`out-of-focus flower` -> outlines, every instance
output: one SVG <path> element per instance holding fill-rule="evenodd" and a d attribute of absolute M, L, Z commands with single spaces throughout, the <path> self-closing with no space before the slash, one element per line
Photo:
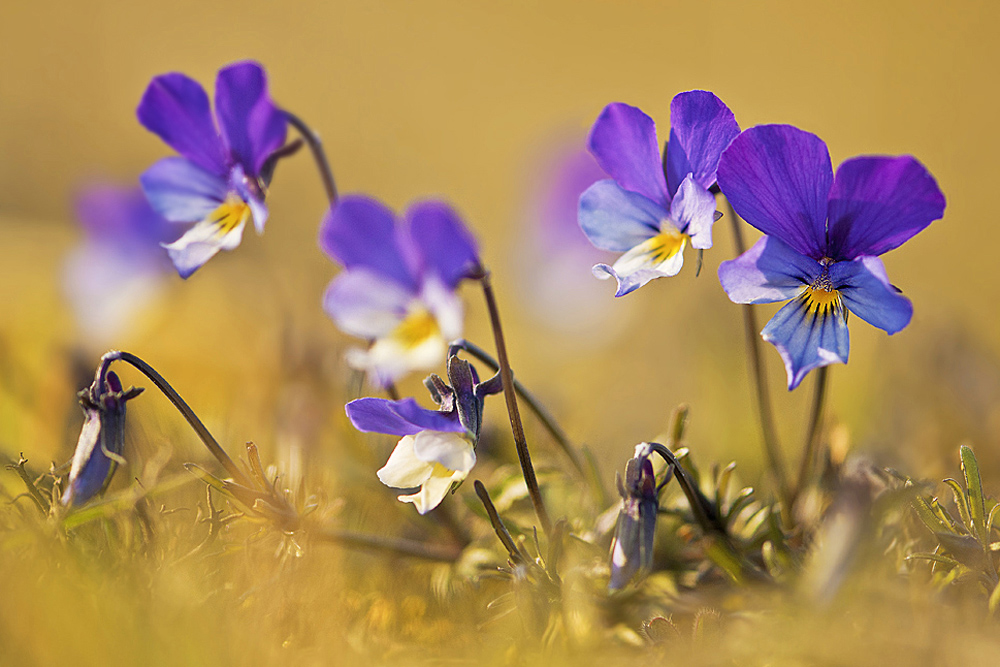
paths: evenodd
<path fill-rule="evenodd" d="M 366 370 L 377 383 L 386 385 L 412 370 L 433 368 L 444 361 L 448 342 L 460 336 L 463 322 L 462 304 L 455 292 L 459 283 L 479 266 L 476 242 L 455 211 L 443 202 L 429 201 L 412 205 L 399 223 L 391 210 L 376 200 L 363 196 L 344 196 L 323 220 L 319 243 L 326 254 L 346 268 L 329 286 L 324 297 L 324 309 L 344 332 L 374 341 L 367 350 L 356 349 L 349 352 L 347 361 L 356 368 Z"/>
<path fill-rule="evenodd" d="M 628 329 L 632 310 L 628 303 L 607 301 L 605 284 L 588 279 L 591 265 L 608 261 L 611 254 L 593 246 L 581 232 L 578 220 L 579 198 L 585 190 L 598 181 L 609 177 L 585 148 L 585 137 L 574 135 L 550 140 L 531 160 L 525 176 L 525 207 L 522 227 L 515 236 L 516 251 L 510 254 L 510 270 L 521 286 L 521 303 L 540 324 L 558 335 L 564 346 L 550 351 L 561 355 L 579 352 L 580 348 L 600 346 Z"/>
<path fill-rule="evenodd" d="M 619 514 L 611 547 L 610 559 L 611 575 L 608 589 L 617 590 L 623 587 L 635 576 L 641 572 L 648 572 L 652 567 L 655 527 L 658 509 L 659 490 L 671 479 L 673 467 L 668 467 L 665 479 L 657 486 L 651 458 L 654 449 L 647 443 L 641 443 L 635 447 L 634 457 L 627 462 L 624 482 L 618 477 L 618 488 L 623 504 Z"/>
<path fill-rule="evenodd" d="M 149 302 L 159 289 L 172 268 L 161 244 L 175 240 L 178 234 L 175 226 L 169 223 L 152 209 L 140 189 L 110 185 L 97 185 L 85 189 L 77 199 L 76 212 L 85 233 L 85 241 L 67 257 L 64 269 L 64 289 L 81 327 L 87 337 L 99 341 L 118 335 L 138 308 Z"/>
<path fill-rule="evenodd" d="M 124 448 L 124 438 L 126 402 L 140 394 L 144 390 L 133 387 L 124 390 L 116 373 L 109 371 L 78 395 L 86 417 L 73 459 L 67 487 L 61 499 L 62 504 L 66 506 L 81 505 L 103 490 L 111 478 L 117 465 L 121 461 Z"/>
<path fill-rule="evenodd" d="M 389 487 L 404 489 L 420 487 L 418 493 L 398 496 L 399 501 L 413 503 L 421 515 L 438 506 L 450 490 L 465 479 L 476 462 L 475 447 L 479 437 L 485 396 L 503 390 L 498 375 L 481 384 L 472 365 L 454 355 L 448 361 L 449 385 L 436 375 L 430 376 L 425 382 L 439 408 L 435 410 L 422 409 L 413 398 L 395 401 L 377 398 L 356 399 L 345 406 L 348 417 L 357 430 L 402 436 L 385 465 L 377 473 L 380 480 Z"/>
<path fill-rule="evenodd" d="M 606 250 L 625 253 L 611 266 L 599 264 L 592 269 L 598 278 L 614 277 L 618 283 L 617 296 L 628 294 L 655 278 L 676 275 L 683 265 L 683 250 L 688 241 L 696 250 L 712 247 L 711 229 L 718 217 L 713 194 L 708 191 L 714 183 L 721 154 L 740 131 L 733 114 L 714 94 L 706 91 L 690 91 L 676 95 L 671 102 L 671 130 L 665 158 L 662 162 L 654 122 L 639 109 L 620 103 L 609 104 L 597 119 L 590 134 L 589 147 L 601 167 L 613 178 L 595 183 L 579 199 L 579 224 L 593 245 Z"/>
<path fill-rule="evenodd" d="M 160 160 L 141 176 L 142 186 L 153 208 L 169 221 L 180 223 L 196 223 L 177 240 L 164 246 L 181 276 L 187 278 L 220 250 L 232 250 L 239 245 L 246 222 L 252 221 L 258 233 L 262 234 L 268 213 L 264 200 L 266 187 L 261 175 L 268 158 L 285 143 L 287 118 L 271 100 L 264 69 L 255 62 L 239 62 L 221 69 L 216 81 L 215 122 L 212 117 L 207 94 L 200 84 L 183 74 L 169 73 L 154 78 L 147 88 L 136 112 L 140 123 L 159 136 L 181 155 Z"/>
<path fill-rule="evenodd" d="M 878 256 L 899 246 L 944 214 L 945 199 L 931 174 L 914 157 L 859 156 L 843 162 L 834 176 L 827 147 L 819 137 L 791 126 L 767 125 L 751 128 L 735 140 L 723 156 L 718 172 L 719 186 L 739 215 L 766 235 L 740 257 L 720 264 L 719 277 L 726 292 L 735 303 L 754 304 L 791 300 L 766 324 L 761 336 L 777 348 L 786 366 L 789 389 L 794 389 L 811 369 L 835 363 L 847 363 L 849 348 L 847 311 L 892 335 L 906 327 L 912 316 L 912 305 L 889 280 Z"/>

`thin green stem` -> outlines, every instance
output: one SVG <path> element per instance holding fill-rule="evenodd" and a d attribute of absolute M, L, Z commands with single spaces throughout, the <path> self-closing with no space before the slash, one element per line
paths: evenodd
<path fill-rule="evenodd" d="M 792 506 L 803 491 L 811 474 L 817 450 L 821 432 L 820 428 L 829 380 L 829 366 L 822 366 L 817 371 L 812 406 L 804 443 L 802 459 L 796 485 L 791 498 Z"/>
<path fill-rule="evenodd" d="M 313 155 L 322 180 L 327 197 L 331 206 L 337 202 L 338 195 L 332 171 L 320 138 L 307 124 L 295 115 L 285 109 L 284 113 L 288 121 L 296 130 L 308 145 Z"/>
<path fill-rule="evenodd" d="M 489 273 L 484 267 L 480 266 L 475 273 L 476 277 L 481 283 L 488 310 L 496 348 L 504 394 L 518 457 L 527 489 L 539 521 L 547 536 L 551 530 L 551 522 L 543 501 L 536 477 L 519 412 L 514 384 L 513 376 L 509 362 L 498 308 Z"/>
<path fill-rule="evenodd" d="M 785 465 L 773 418 L 773 413 L 767 381 L 766 368 L 762 358 L 758 324 L 755 311 L 751 304 L 743 305 L 744 323 L 744 330 L 751 375 L 754 382 L 764 449 L 770 470 L 778 487 L 778 492 L 788 512 L 791 508 L 789 502 L 792 496 L 789 486 Z M 733 233 L 734 244 L 738 255 L 743 254 L 746 250 L 739 219 L 730 202 L 726 200 Z"/>
<path fill-rule="evenodd" d="M 516 393 L 533 412 L 561 449 L 570 460 L 576 470 L 583 476 L 587 476 L 584 464 L 580 456 L 566 434 L 548 411 L 527 389 L 515 376 L 513 382 Z M 500 371 L 500 364 L 483 349 L 466 339 L 460 339 L 452 343 L 452 347 L 460 348 L 483 363 L 494 371 Z"/>
<path fill-rule="evenodd" d="M 437 562 L 456 562 L 461 556 L 461 549 L 445 547 L 413 540 L 365 534 L 342 530 L 328 528 L 317 531 L 314 535 L 319 539 L 339 544 L 348 547 L 386 552 L 392 554 L 412 557 Z"/>
<path fill-rule="evenodd" d="M 156 385 L 186 420 L 212 454 L 229 473 L 237 483 L 250 488 L 255 488 L 253 483 L 223 449 L 194 412 L 172 386 L 154 369 L 147 363 L 140 358 L 130 353 L 122 351 L 113 351 L 104 355 L 101 366 L 98 371 L 98 375 L 102 382 L 108 367 L 112 361 L 119 360 L 130 364 L 138 370 Z"/>

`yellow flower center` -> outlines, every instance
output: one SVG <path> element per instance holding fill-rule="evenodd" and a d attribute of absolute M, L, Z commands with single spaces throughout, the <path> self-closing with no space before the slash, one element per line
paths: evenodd
<path fill-rule="evenodd" d="M 826 266 L 833 261 L 824 259 L 822 263 L 824 268 L 820 276 L 802 291 L 801 296 L 806 302 L 808 311 L 815 315 L 824 316 L 830 313 L 840 313 L 844 309 L 840 292 L 834 287 Z"/>
<path fill-rule="evenodd" d="M 249 205 L 236 195 L 230 194 L 225 201 L 216 208 L 207 218 L 207 222 L 215 228 L 215 236 L 223 237 L 251 218 L 251 211 Z"/>
<path fill-rule="evenodd" d="M 682 251 L 688 239 L 687 235 L 672 229 L 664 231 L 640 244 L 636 249 L 641 257 L 648 260 L 654 266 L 667 261 Z"/>
<path fill-rule="evenodd" d="M 440 337 L 441 333 L 437 320 L 426 308 L 418 308 L 409 314 L 392 332 L 388 337 L 405 349 L 414 349 L 429 339 Z"/>

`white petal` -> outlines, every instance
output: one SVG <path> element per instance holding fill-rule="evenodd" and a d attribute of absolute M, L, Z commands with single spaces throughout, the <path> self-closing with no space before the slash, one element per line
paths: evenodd
<path fill-rule="evenodd" d="M 422 288 L 421 297 L 427 308 L 434 316 L 437 321 L 442 337 L 448 341 L 461 337 L 463 328 L 463 305 L 457 294 L 446 286 L 435 276 L 431 276 L 425 282 Z"/>
<path fill-rule="evenodd" d="M 420 431 L 414 438 L 414 453 L 417 458 L 428 463 L 437 463 L 450 471 L 458 471 L 466 474 L 474 467 L 476 460 L 473 444 L 461 434 L 457 433 L 431 431 Z"/>
<path fill-rule="evenodd" d="M 414 452 L 414 436 L 404 436 L 398 443 L 384 467 L 377 471 L 377 475 L 382 483 L 393 488 L 412 488 L 422 485 L 432 474 L 432 464 L 417 458 Z"/>
<path fill-rule="evenodd" d="M 402 502 L 412 502 L 420 514 L 424 514 L 439 505 L 448 493 L 454 483 L 464 479 L 467 473 L 457 472 L 450 474 L 442 466 L 435 466 L 435 472 L 423 485 L 417 493 L 410 495 L 402 495 L 397 498 Z"/>
<path fill-rule="evenodd" d="M 183 235 L 172 243 L 163 245 L 181 276 L 186 278 L 221 250 L 232 250 L 239 246 L 246 223 L 251 216 L 250 209 L 244 202 L 229 198 L 204 219 L 193 226 Z"/>

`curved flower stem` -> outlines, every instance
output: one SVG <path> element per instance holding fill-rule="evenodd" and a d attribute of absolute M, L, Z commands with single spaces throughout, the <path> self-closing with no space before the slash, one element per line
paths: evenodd
<path fill-rule="evenodd" d="M 282 110 L 288 121 L 307 143 L 313 155 L 325 189 L 327 197 L 331 205 L 335 204 L 338 198 L 337 190 L 331 168 L 319 137 L 314 131 L 299 118 L 287 110 Z"/>
<path fill-rule="evenodd" d="M 576 470 L 583 476 L 588 476 L 583 461 L 566 434 L 547 410 L 524 386 L 520 381 L 514 378 L 513 383 L 515 391 L 536 416 L 570 460 Z M 451 344 L 451 348 L 458 348 L 468 353 L 495 371 L 500 371 L 500 364 L 483 349 L 466 339 L 458 339 Z"/>
<path fill-rule="evenodd" d="M 335 529 L 323 529 L 316 532 L 315 536 L 322 540 L 340 544 L 347 547 L 380 551 L 398 555 L 408 556 L 436 562 L 456 562 L 461 556 L 461 548 L 450 548 L 408 539 L 365 534 Z"/>
<path fill-rule="evenodd" d="M 793 505 L 805 487 L 809 474 L 811 473 L 818 446 L 823 410 L 825 403 L 829 373 L 829 366 L 823 366 L 818 369 L 816 378 L 815 387 L 809 422 L 804 443 L 803 455 L 796 484 L 789 502 Z"/>
<path fill-rule="evenodd" d="M 778 491 L 787 512 L 791 511 L 792 494 L 789 486 L 784 462 L 774 423 L 773 412 L 767 382 L 766 369 L 762 359 L 756 314 L 752 305 L 748 304 L 743 306 L 745 338 L 749 358 L 751 375 L 754 381 L 764 448 L 770 470 L 778 487 Z M 740 226 L 740 220 L 727 198 L 726 202 L 732 227 L 734 243 L 738 255 L 744 254 L 746 248 Z"/>
<path fill-rule="evenodd" d="M 255 488 L 254 484 L 228 455 L 185 401 L 160 374 L 142 359 L 130 353 L 122 351 L 113 351 L 103 355 L 97 375 L 98 380 L 102 382 L 112 361 L 118 360 L 128 363 L 138 370 L 156 385 L 186 420 L 212 454 L 234 479 L 238 483 L 249 488 Z"/>
<path fill-rule="evenodd" d="M 489 314 L 499 361 L 499 369 L 504 390 L 504 394 L 518 457 L 527 489 L 539 521 L 546 535 L 551 531 L 551 522 L 543 501 L 536 477 L 518 408 L 513 376 L 509 362 L 498 309 L 488 270 L 480 264 L 473 273 L 473 277 L 481 283 Z"/>

